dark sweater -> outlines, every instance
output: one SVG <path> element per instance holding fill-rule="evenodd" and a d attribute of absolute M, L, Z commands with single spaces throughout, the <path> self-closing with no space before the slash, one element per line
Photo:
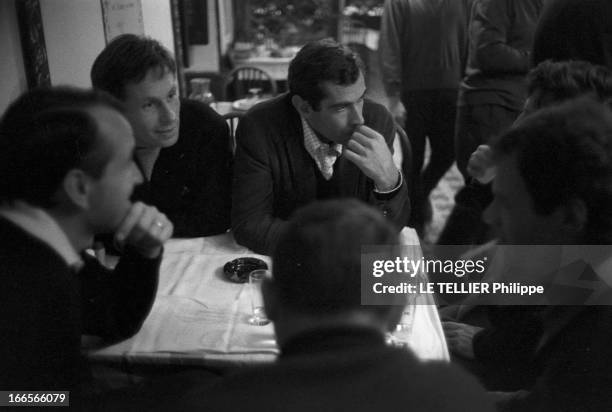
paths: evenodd
<path fill-rule="evenodd" d="M 271 254 L 288 218 L 294 210 L 318 199 L 317 167 L 304 146 L 304 139 L 300 116 L 291 103 L 290 96 L 286 94 L 256 105 L 241 119 L 237 131 L 237 147 L 233 182 L 232 229 L 237 242 L 258 253 Z M 337 189 L 333 191 L 339 197 L 349 197 L 359 199 L 380 209 L 399 230 L 405 225 L 410 214 L 410 208 L 406 181 L 390 196 L 374 194 L 374 182 L 354 164 L 341 155 L 334 164 L 334 177 Z M 363 113 L 365 124 L 380 133 L 385 139 L 391 149 L 395 132 L 394 120 L 383 106 L 366 100 L 363 107 Z"/>
<path fill-rule="evenodd" d="M 485 394 L 472 377 L 449 365 L 436 362 L 420 363 L 409 350 L 386 346 L 383 338 L 379 333 L 365 329 L 338 328 L 313 331 L 295 337 L 282 348 L 282 354 L 276 363 L 264 366 L 248 368 L 226 378 L 208 388 L 192 389 L 177 406 L 181 410 L 237 411 L 241 410 L 273 412 L 278 411 L 309 411 L 392 411 L 399 410 L 422 411 L 488 411 L 493 409 Z"/>
<path fill-rule="evenodd" d="M 60 256 L 44 242 L 28 234 L 11 222 L 0 217 L 0 277 L 2 284 L 0 295 L 2 306 L 0 313 L 0 389 L 5 390 L 71 390 L 71 401 L 87 393 L 87 384 L 90 377 L 89 369 L 80 352 L 80 338 L 82 334 L 97 335 L 109 340 L 116 340 L 128 337 L 136 332 L 148 313 L 156 292 L 158 270 L 160 259 L 147 259 L 128 253 L 122 258 L 114 271 L 104 268 L 93 258 L 84 255 L 85 265 L 76 275 Z"/>
<path fill-rule="evenodd" d="M 467 55 L 468 37 L 468 22 L 473 0 L 392 0 L 386 1 L 382 22 L 379 45 L 382 73 L 387 94 L 394 95 L 402 91 L 437 89 L 456 89 L 463 75 Z"/>
<path fill-rule="evenodd" d="M 211 108 L 197 101 L 183 100 L 181 104 L 179 137 L 177 143 L 170 147 L 162 149 L 152 171 L 151 180 L 146 182 L 137 189 L 135 198 L 155 206 L 169 217 L 174 225 L 174 237 L 198 237 L 224 233 L 230 225 L 231 189 L 231 153 L 229 147 L 229 129 L 224 119 Z"/>

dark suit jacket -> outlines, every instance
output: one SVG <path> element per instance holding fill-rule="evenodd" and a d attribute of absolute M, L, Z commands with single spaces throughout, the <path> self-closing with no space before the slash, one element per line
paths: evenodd
<path fill-rule="evenodd" d="M 502 410 L 515 411 L 612 411 L 612 330 L 612 306 L 552 306 L 545 309 L 542 314 L 543 331 L 536 345 L 531 361 L 533 366 L 539 373 L 534 385 L 511 400 L 501 404 Z"/>
<path fill-rule="evenodd" d="M 546 6 L 537 25 L 534 40 L 532 57 L 534 66 L 545 60 L 550 59 L 561 61 L 566 60 L 585 60 L 591 63 L 602 65 L 612 68 L 612 27 L 610 23 L 612 19 L 612 3 L 608 0 L 550 0 Z"/>
<path fill-rule="evenodd" d="M 148 313 L 156 292 L 158 270 L 160 259 L 147 259 L 128 254 L 122 258 L 114 271 L 104 268 L 94 258 L 86 257 L 85 265 L 77 276 L 57 253 L 42 241 L 28 234 L 11 222 L 0 217 L 0 301 L 2 305 L 0 312 L 0 389 L 5 390 L 71 390 L 71 401 L 85 392 L 90 372 L 80 354 L 80 338 L 82 334 L 96 335 L 109 339 L 125 338 L 135 333 Z"/>
<path fill-rule="evenodd" d="M 393 348 L 386 345 L 382 336 L 374 331 L 355 329 L 334 329 L 316 331 L 298 336 L 282 348 L 282 354 L 277 362 L 269 365 L 249 368 L 227 377 L 210 386 L 189 391 L 176 406 L 176 410 L 242 411 L 288 411 L 297 412 L 352 411 L 484 411 L 493 409 L 484 392 L 470 376 L 449 365 L 436 362 L 421 363 L 406 349 Z"/>
<path fill-rule="evenodd" d="M 231 155 L 229 143 L 229 129 L 224 119 L 211 108 L 197 101 L 183 100 L 181 104 L 180 117 L 180 131 L 177 143 L 170 147 L 162 149 L 152 171 L 151 180 L 140 186 L 135 193 L 137 199 L 156 206 L 161 211 L 174 223 L 174 237 L 196 237 L 213 235 L 226 232 L 230 225 L 231 185 Z"/>
<path fill-rule="evenodd" d="M 271 254 L 286 220 L 294 210 L 317 199 L 317 167 L 304 146 L 301 118 L 292 105 L 288 93 L 253 107 L 240 121 L 237 131 L 237 148 L 234 171 L 232 206 L 232 230 L 237 241 L 258 253 Z M 375 195 L 373 181 L 365 176 L 358 167 L 341 156 L 337 160 L 334 169 L 340 180 L 341 196 L 357 198 L 378 207 L 399 229 L 406 224 L 410 211 L 407 187 L 405 183 L 392 197 Z M 395 133 L 395 128 L 392 117 L 384 107 L 366 100 L 363 109 L 365 124 L 382 134 L 391 149 Z"/>

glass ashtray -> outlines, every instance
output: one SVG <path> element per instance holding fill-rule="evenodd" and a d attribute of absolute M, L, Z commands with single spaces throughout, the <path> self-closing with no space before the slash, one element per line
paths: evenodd
<path fill-rule="evenodd" d="M 241 257 L 228 262 L 223 266 L 223 271 L 226 278 L 235 283 L 244 283 L 248 282 L 249 273 L 258 269 L 268 269 L 267 263 L 260 259 L 251 257 Z"/>

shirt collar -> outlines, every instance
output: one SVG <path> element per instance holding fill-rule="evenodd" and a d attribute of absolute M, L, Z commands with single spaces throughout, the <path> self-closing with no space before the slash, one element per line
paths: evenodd
<path fill-rule="evenodd" d="M 55 220 L 46 212 L 40 208 L 32 206 L 22 201 L 15 201 L 10 205 L 0 206 L 0 215 L 13 223 L 28 233 L 44 242 L 64 259 L 68 266 L 76 268 L 80 267 L 83 263 L 81 258 L 70 242 L 67 236 Z"/>
<path fill-rule="evenodd" d="M 325 163 L 324 159 L 327 158 L 331 166 L 342 153 L 342 144 L 328 144 L 321 141 L 304 117 L 300 115 L 303 130 L 304 144 L 305 148 L 317 165 L 318 169 L 323 173 L 325 168 L 324 163 Z"/>

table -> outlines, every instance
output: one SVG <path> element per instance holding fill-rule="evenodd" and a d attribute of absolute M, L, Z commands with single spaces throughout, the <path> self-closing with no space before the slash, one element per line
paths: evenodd
<path fill-rule="evenodd" d="M 225 279 L 221 269 L 225 263 L 237 257 L 252 256 L 270 262 L 269 257 L 255 254 L 237 244 L 230 233 L 210 237 L 190 239 L 172 239 L 166 246 L 161 267 L 157 296 L 150 313 L 139 332 L 133 337 L 117 344 L 89 352 L 88 356 L 93 363 L 132 365 L 167 365 L 171 366 L 194 365 L 216 368 L 222 368 L 273 361 L 278 353 L 272 325 L 254 326 L 247 323 L 250 312 L 248 285 L 233 283 Z M 413 313 L 414 321 L 407 343 L 421 359 L 450 359 L 436 308 L 431 300 L 422 305 L 416 305 Z M 414 230 L 406 228 L 402 233 L 403 244 L 418 244 L 418 238 Z"/>

